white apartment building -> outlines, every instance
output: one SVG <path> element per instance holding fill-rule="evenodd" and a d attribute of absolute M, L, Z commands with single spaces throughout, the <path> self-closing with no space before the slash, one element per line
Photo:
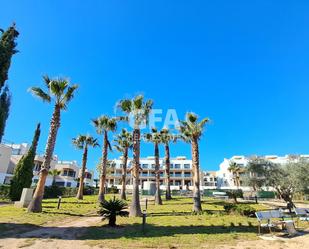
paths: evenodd
<path fill-rule="evenodd" d="M 192 189 L 193 182 L 192 177 L 192 161 L 182 156 L 170 159 L 170 175 L 171 189 L 179 190 L 184 189 Z M 140 158 L 141 173 L 140 171 L 140 187 L 143 188 L 144 182 L 149 181 L 155 182 L 155 158 L 153 157 Z M 118 158 L 113 160 L 115 165 L 107 176 L 107 184 L 110 188 L 110 186 L 116 186 L 119 190 L 121 187 L 122 163 L 122 159 Z M 160 177 L 161 187 L 163 191 L 165 188 L 165 182 L 166 177 L 165 170 L 164 159 L 160 159 Z M 132 159 L 129 159 L 128 162 L 127 185 L 127 189 L 132 189 L 133 185 L 133 181 L 130 170 L 132 167 Z"/>
<path fill-rule="evenodd" d="M 21 144 L 0 144 L 0 184 L 9 184 L 13 176 L 14 170 L 17 164 L 23 155 L 27 153 L 30 147 L 27 143 L 23 143 Z M 78 182 L 76 179 L 78 178 L 81 172 L 79 167 L 76 161 L 58 161 L 57 156 L 54 156 L 51 162 L 50 170 L 56 169 L 60 171 L 60 174 L 55 178 L 56 184 L 60 186 L 71 187 L 76 187 Z M 39 174 L 44 159 L 42 155 L 35 155 L 33 175 L 34 174 L 33 180 L 33 184 L 36 184 L 38 182 Z M 93 172 L 86 170 L 85 179 L 85 185 L 93 186 Z M 50 186 L 52 184 L 53 178 L 52 176 L 48 176 L 46 180 L 46 186 Z"/>
<path fill-rule="evenodd" d="M 247 166 L 250 159 L 250 157 L 247 157 L 242 155 L 240 156 L 233 156 L 232 158 L 228 159 L 225 158 L 223 162 L 221 163 L 219 167 L 219 171 L 216 172 L 217 180 L 217 184 L 218 188 L 225 189 L 232 189 L 236 188 L 236 186 L 234 182 L 233 173 L 228 170 L 230 166 L 231 162 L 234 162 L 241 167 L 245 167 Z M 285 164 L 294 160 L 292 156 L 288 155 L 283 156 L 271 155 L 267 155 L 263 157 L 263 158 L 270 161 L 271 162 L 277 164 Z M 245 191 L 250 191 L 251 189 L 250 187 L 244 186 L 239 187 Z M 300 158 L 304 158 L 309 160 L 309 155 L 299 155 Z M 242 173 L 240 173 L 241 177 Z"/>
<path fill-rule="evenodd" d="M 72 187 L 76 187 L 79 182 L 77 179 L 79 178 L 81 174 L 81 170 L 77 163 L 77 161 L 58 161 L 55 166 L 55 169 L 59 170 L 60 172 L 59 176 L 56 177 L 56 184 L 59 186 Z M 87 169 L 86 168 L 84 182 L 86 186 L 93 186 L 93 182 L 94 172 Z"/>
<path fill-rule="evenodd" d="M 217 175 L 216 171 L 204 171 L 206 172 L 202 172 L 201 177 L 201 181 L 202 189 L 216 189 L 217 187 Z"/>

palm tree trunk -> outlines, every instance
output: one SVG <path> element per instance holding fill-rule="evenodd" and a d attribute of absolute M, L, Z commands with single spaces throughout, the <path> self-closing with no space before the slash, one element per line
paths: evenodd
<path fill-rule="evenodd" d="M 79 200 L 83 200 L 84 183 L 85 172 L 86 168 L 88 152 L 88 148 L 87 143 L 84 148 L 83 156 L 82 161 L 82 168 L 80 178 L 79 188 L 77 194 L 76 198 Z"/>
<path fill-rule="evenodd" d="M 156 183 L 156 189 L 155 200 L 155 204 L 160 205 L 162 205 L 161 193 L 160 188 L 160 171 L 159 156 L 159 152 L 158 143 L 155 143 L 155 165 Z"/>
<path fill-rule="evenodd" d="M 56 105 L 55 104 L 54 110 L 50 124 L 50 129 L 45 151 L 44 159 L 40 173 L 39 178 L 39 179 L 33 198 L 28 207 L 28 212 L 41 212 L 42 210 L 42 200 L 44 195 L 44 191 L 46 179 L 47 178 L 50 165 L 52 159 L 56 141 L 57 133 L 60 126 L 60 107 Z"/>
<path fill-rule="evenodd" d="M 121 198 L 122 200 L 126 200 L 126 180 L 127 168 L 128 152 L 128 147 L 126 147 L 123 155 L 123 159 L 122 176 L 122 183 Z"/>
<path fill-rule="evenodd" d="M 166 170 L 165 168 L 166 178 L 166 200 L 171 200 L 172 198 L 171 194 L 170 181 L 170 158 L 169 143 L 165 144 L 165 164 Z"/>
<path fill-rule="evenodd" d="M 194 186 L 193 193 L 193 202 L 194 200 L 193 211 L 196 212 L 201 212 L 202 210 L 200 192 L 200 179 L 199 160 L 199 149 L 198 142 L 196 138 L 195 137 L 192 141 L 191 147 L 192 151 L 192 158 L 193 178 L 193 182 Z"/>
<path fill-rule="evenodd" d="M 98 199 L 99 202 L 103 202 L 105 199 L 105 195 L 104 197 L 105 192 L 106 180 L 106 168 L 107 164 L 108 146 L 108 142 L 107 131 L 104 131 L 104 141 L 102 159 L 102 164 L 100 180 L 99 192 Z"/>
<path fill-rule="evenodd" d="M 139 163 L 140 155 L 140 129 L 135 128 L 133 132 L 133 167 L 132 171 L 133 181 L 133 187 L 132 200 L 131 202 L 129 215 L 132 217 L 137 217 L 142 215 L 140 203 L 139 194 L 139 181 L 140 161 Z"/>

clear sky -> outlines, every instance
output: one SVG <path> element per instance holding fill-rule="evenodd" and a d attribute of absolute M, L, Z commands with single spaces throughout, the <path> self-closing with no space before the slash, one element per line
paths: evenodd
<path fill-rule="evenodd" d="M 45 74 L 52 76 L 67 76 L 80 86 L 78 93 L 63 115 L 55 152 L 63 160 L 81 160 L 81 151 L 75 150 L 71 144 L 71 139 L 80 133 L 95 133 L 89 120 L 103 114 L 113 115 L 113 107 L 119 99 L 141 93 L 155 101 L 155 108 L 176 109 L 179 117 L 183 118 L 186 111 L 194 111 L 202 117 L 208 117 L 212 120 L 200 143 L 201 165 L 204 170 L 215 170 L 223 159 L 233 155 L 309 153 L 309 1 L 264 0 L 252 1 L 204 1 L 165 0 L 147 1 L 103 1 L 99 0 L 85 1 L 69 0 L 63 1 L 5 0 L 0 3 L 0 28 L 7 28 L 14 20 L 20 33 L 18 40 L 19 53 L 14 56 L 8 81 L 13 97 L 11 111 L 4 139 L 18 143 L 31 141 L 36 123 L 41 121 L 43 129 L 39 149 L 44 150 L 52 107 L 32 97 L 26 90 L 32 85 L 43 86 L 41 76 Z M 190 156 L 190 146 L 179 142 L 171 147 L 172 156 L 183 155 Z M 100 155 L 100 149 L 90 151 L 89 168 L 93 168 Z M 153 146 L 142 144 L 142 156 L 153 155 Z M 119 156 L 115 152 L 110 158 Z"/>

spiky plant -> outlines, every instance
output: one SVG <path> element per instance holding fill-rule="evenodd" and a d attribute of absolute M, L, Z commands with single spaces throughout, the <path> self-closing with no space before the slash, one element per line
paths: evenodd
<path fill-rule="evenodd" d="M 127 216 L 129 215 L 129 211 L 124 210 L 128 208 L 127 204 L 123 200 L 117 199 L 114 198 L 107 201 L 105 199 L 104 201 L 100 203 L 100 209 L 98 212 L 99 215 L 101 215 L 103 220 L 108 219 L 109 222 L 108 225 L 113 227 L 116 226 L 116 220 L 117 216 Z"/>

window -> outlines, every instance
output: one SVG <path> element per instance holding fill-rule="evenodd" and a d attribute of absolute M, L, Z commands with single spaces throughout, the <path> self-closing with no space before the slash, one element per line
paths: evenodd
<path fill-rule="evenodd" d="M 75 171 L 69 171 L 68 174 L 69 177 L 75 177 L 76 173 Z"/>
<path fill-rule="evenodd" d="M 170 167 L 172 170 L 174 167 L 174 166 L 171 162 Z"/>
<path fill-rule="evenodd" d="M 184 177 L 191 177 L 191 173 L 184 173 Z"/>
<path fill-rule="evenodd" d="M 153 164 L 151 166 L 153 170 L 155 168 L 155 164 Z"/>
<path fill-rule="evenodd" d="M 181 172 L 175 172 L 175 177 L 181 177 L 182 176 Z"/>
<path fill-rule="evenodd" d="M 56 182 L 56 185 L 59 186 L 64 187 L 65 186 L 65 182 Z"/>
<path fill-rule="evenodd" d="M 148 164 L 142 164 L 142 168 L 144 169 L 148 169 Z"/>
<path fill-rule="evenodd" d="M 190 169 L 190 167 L 191 169 L 190 164 L 184 164 L 184 169 Z"/>
<path fill-rule="evenodd" d="M 173 168 L 177 169 L 180 169 L 180 164 L 176 164 L 174 165 L 175 167 Z"/>
<path fill-rule="evenodd" d="M 71 187 L 71 182 L 67 182 L 67 187 Z"/>

